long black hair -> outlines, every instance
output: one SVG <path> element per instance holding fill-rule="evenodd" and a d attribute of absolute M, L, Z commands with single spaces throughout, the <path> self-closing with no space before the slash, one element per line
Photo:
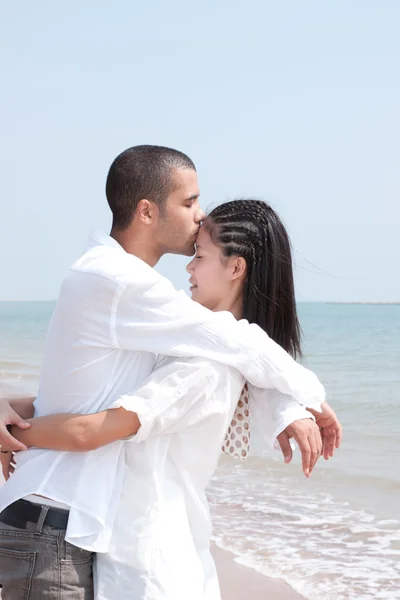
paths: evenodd
<path fill-rule="evenodd" d="M 246 260 L 246 276 L 243 294 L 243 317 L 250 322 L 259 325 L 273 340 L 294 357 L 301 355 L 301 331 L 296 308 L 292 262 L 291 244 L 286 229 L 276 212 L 265 202 L 252 199 L 241 199 L 222 204 L 214 209 L 205 220 L 203 225 L 215 244 L 220 247 L 224 257 L 241 256 Z"/>

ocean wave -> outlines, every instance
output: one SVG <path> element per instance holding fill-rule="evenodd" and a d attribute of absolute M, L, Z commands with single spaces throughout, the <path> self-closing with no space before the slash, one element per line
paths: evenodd
<path fill-rule="evenodd" d="M 367 600 L 400 598 L 400 522 L 395 519 L 380 519 L 370 512 L 353 508 L 350 502 L 339 501 L 333 496 L 310 487 L 307 493 L 296 487 L 295 481 L 283 477 L 271 468 L 264 468 L 264 472 L 255 472 L 251 468 L 225 467 L 217 475 L 209 490 L 209 496 L 214 527 L 214 541 L 220 546 L 233 552 L 239 561 L 269 576 L 283 578 L 297 591 L 312 600 Z"/>

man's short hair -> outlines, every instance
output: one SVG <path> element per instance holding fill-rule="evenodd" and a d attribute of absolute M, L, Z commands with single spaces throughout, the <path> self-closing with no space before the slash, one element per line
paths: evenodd
<path fill-rule="evenodd" d="M 111 165 L 106 182 L 106 195 L 113 217 L 113 228 L 121 230 L 126 229 L 131 223 L 140 199 L 146 199 L 154 202 L 162 209 L 167 198 L 173 189 L 173 181 L 172 174 L 175 169 L 185 169 L 196 170 L 193 162 L 188 156 L 181 152 L 170 148 L 151 145 L 140 145 L 127 149 L 118 156 Z"/>

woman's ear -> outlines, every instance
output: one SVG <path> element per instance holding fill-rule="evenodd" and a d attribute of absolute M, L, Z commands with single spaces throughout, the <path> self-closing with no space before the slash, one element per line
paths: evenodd
<path fill-rule="evenodd" d="M 237 279 L 242 278 L 245 276 L 247 267 L 246 262 L 244 258 L 240 256 L 233 258 L 232 271 L 232 279 Z"/>

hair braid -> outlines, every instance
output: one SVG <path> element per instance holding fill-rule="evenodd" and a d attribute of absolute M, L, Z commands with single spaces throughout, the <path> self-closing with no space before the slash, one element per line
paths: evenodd
<path fill-rule="evenodd" d="M 272 339 L 294 356 L 301 354 L 300 343 L 301 336 L 295 301 L 291 249 L 289 237 L 284 226 L 276 212 L 266 202 L 250 199 L 242 199 L 223 204 L 214 209 L 206 219 L 204 225 L 214 241 L 221 249 L 225 257 L 241 256 L 245 259 L 247 268 L 243 297 L 244 317 L 251 322 L 256 323 L 265 330 Z"/>

